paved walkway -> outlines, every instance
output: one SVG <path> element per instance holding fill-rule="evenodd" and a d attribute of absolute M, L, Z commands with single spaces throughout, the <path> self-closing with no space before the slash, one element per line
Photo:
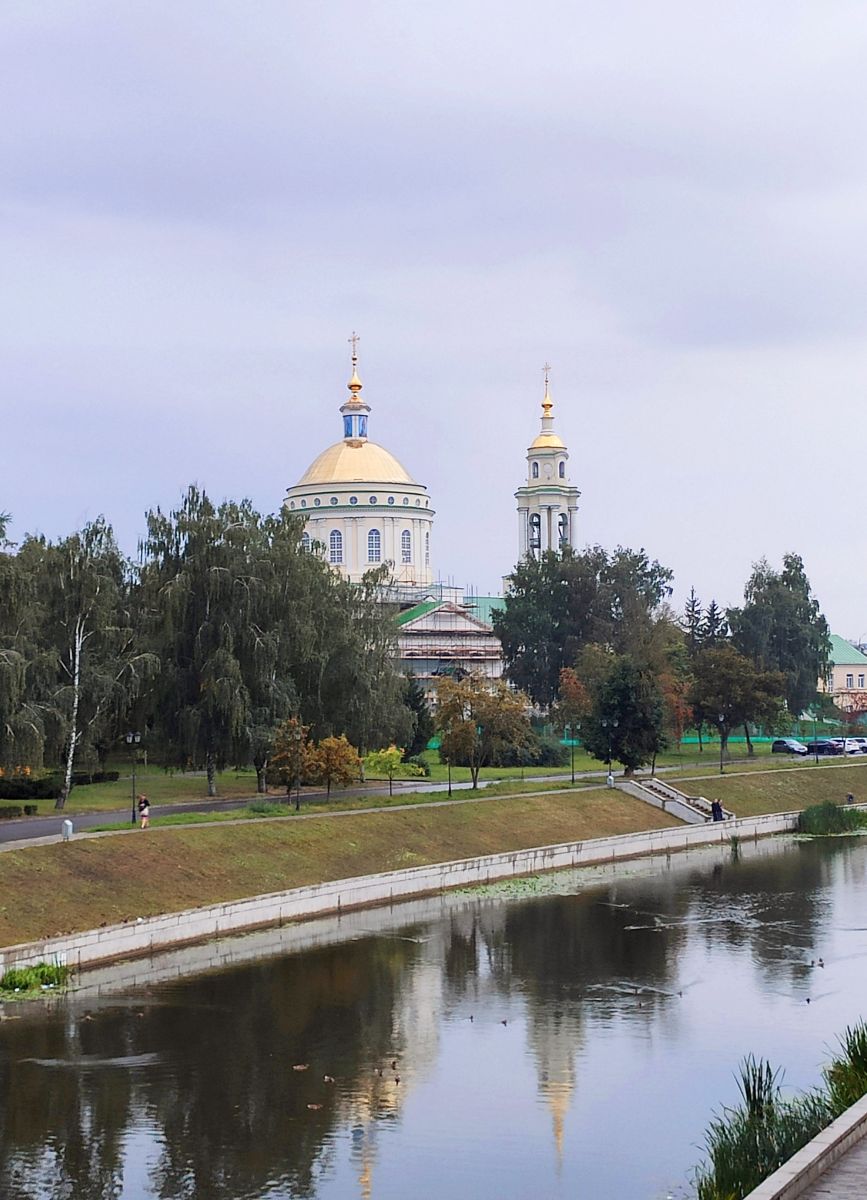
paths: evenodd
<path fill-rule="evenodd" d="M 867 1138 L 863 1138 L 848 1151 L 842 1159 L 832 1166 L 813 1184 L 801 1196 L 801 1200 L 863 1200 L 867 1194 Z"/>

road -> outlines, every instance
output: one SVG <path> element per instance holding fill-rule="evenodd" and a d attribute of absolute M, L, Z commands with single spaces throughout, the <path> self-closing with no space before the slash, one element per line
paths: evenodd
<path fill-rule="evenodd" d="M 123 823 L 130 824 L 130 806 L 119 810 L 91 812 L 56 811 L 44 816 L 0 821 L 0 843 L 30 839 L 60 836 L 62 821 L 67 818 L 72 820 L 75 832 L 82 832 L 96 827 Z M 272 793 L 265 797 L 253 793 L 249 797 L 226 800 L 216 799 L 151 807 L 151 817 L 168 814 L 217 813 L 246 808 L 251 802 L 265 799 L 279 803 L 282 793 Z M 413 782 L 395 781 L 394 794 L 429 793 L 448 793 L 449 785 L 421 779 Z M 389 794 L 388 783 L 332 792 L 332 802 L 339 804 L 348 799 Z M 302 795 L 302 811 L 306 805 L 326 800 L 326 790 L 305 790 Z M 523 782 L 530 783 L 569 782 L 569 776 L 549 775 L 527 776 Z M 576 772 L 576 779 L 597 779 L 604 781 L 606 775 L 604 771 Z M 452 792 L 463 792 L 471 789 L 471 782 L 452 783 Z M 503 780 L 479 781 L 479 790 Z"/>

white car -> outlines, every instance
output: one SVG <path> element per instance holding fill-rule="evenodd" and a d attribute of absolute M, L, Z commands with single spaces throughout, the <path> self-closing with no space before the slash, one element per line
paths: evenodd
<path fill-rule="evenodd" d="M 851 737 L 846 739 L 845 746 L 846 753 L 867 753 L 867 737 Z"/>

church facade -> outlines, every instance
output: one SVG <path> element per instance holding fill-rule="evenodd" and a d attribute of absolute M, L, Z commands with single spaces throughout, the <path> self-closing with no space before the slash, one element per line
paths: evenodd
<path fill-rule="evenodd" d="M 352 376 L 348 385 L 349 396 L 340 409 L 344 437 L 321 453 L 286 495 L 285 506 L 307 518 L 304 537 L 307 546 L 318 543 L 327 561 L 348 580 L 359 583 L 365 572 L 386 563 L 391 563 L 395 584 L 421 589 L 434 583 L 431 561 L 431 536 L 434 513 L 425 486 L 416 482 L 390 452 L 367 437 L 370 408 L 362 396 L 362 385 L 357 372 L 357 352 L 353 335 Z"/>
<path fill-rule="evenodd" d="M 387 563 L 393 579 L 382 591 L 383 600 L 396 605 L 400 669 L 418 678 L 430 700 L 434 700 L 438 678 L 476 673 L 495 680 L 503 674 L 502 650 L 490 622 L 492 610 L 501 605 L 496 597 L 464 596 L 463 589 L 438 583 L 433 569 L 431 545 L 434 513 L 425 485 L 417 482 L 388 450 L 368 438 L 370 411 L 358 373 L 357 336 L 353 335 L 349 396 L 339 408 L 343 437 L 317 456 L 296 484 L 288 489 L 284 504 L 292 511 L 307 518 L 302 541 L 349 581 L 359 583 L 366 572 Z M 575 545 L 579 490 L 570 484 L 567 473 L 568 449 L 552 426 L 554 421 L 546 368 L 541 430 L 527 450 L 527 482 L 516 491 L 519 525 L 519 559 Z"/>

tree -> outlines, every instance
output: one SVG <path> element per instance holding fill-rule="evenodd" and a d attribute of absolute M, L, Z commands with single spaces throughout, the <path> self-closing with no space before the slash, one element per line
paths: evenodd
<path fill-rule="evenodd" d="M 82 746 L 97 754 L 106 742 L 114 743 L 129 711 L 160 667 L 154 655 L 140 649 L 129 616 L 129 567 L 116 545 L 111 528 L 101 516 L 81 530 L 56 543 L 33 537 L 26 538 L 18 554 L 19 566 L 29 578 L 38 631 L 31 641 L 30 690 L 46 721 L 53 721 L 63 740 L 64 785 L 56 807 L 62 808 L 71 789 L 75 759 Z"/>
<path fill-rule="evenodd" d="M 729 736 L 734 728 L 749 722 L 762 724 L 772 730 L 784 716 L 783 697 L 784 678 L 780 673 L 760 671 L 732 645 L 703 649 L 696 657 L 693 665 L 694 681 L 689 694 L 689 702 L 702 713 L 708 724 L 718 729 L 721 737 L 721 755 L 726 755 Z"/>
<path fill-rule="evenodd" d="M 699 649 L 717 646 L 725 641 L 729 633 L 728 625 L 725 616 L 713 598 L 705 611 L 700 627 Z"/>
<path fill-rule="evenodd" d="M 441 755 L 451 764 L 466 765 L 470 768 L 473 789 L 477 788 L 480 769 L 491 762 L 498 753 L 506 748 L 527 746 L 532 741 L 532 731 L 528 717 L 529 701 L 523 694 L 511 691 L 503 680 L 491 681 L 477 675 L 471 675 L 461 680 L 442 678 L 438 681 L 436 718 L 441 732 Z"/>
<path fill-rule="evenodd" d="M 632 775 L 636 768 L 652 760 L 666 746 L 664 702 L 658 680 L 650 670 L 640 665 L 629 655 L 612 657 L 609 672 L 594 688 L 592 709 L 582 723 L 582 741 L 593 757 L 607 761 L 617 760 L 623 764 L 626 775 Z"/>
<path fill-rule="evenodd" d="M 396 773 L 401 767 L 403 763 L 403 751 L 392 744 L 388 747 L 371 753 L 367 755 L 365 765 L 370 771 L 383 774 L 389 779 L 389 796 L 393 795 L 393 779 Z"/>
<path fill-rule="evenodd" d="M 494 615 L 494 628 L 501 641 L 509 680 L 528 693 L 535 704 L 547 710 L 557 696 L 561 668 L 573 665 L 583 646 L 596 643 L 618 653 L 630 652 L 654 622 L 663 601 L 670 592 L 671 572 L 649 558 L 644 550 L 636 551 L 620 547 L 610 554 L 597 545 L 579 554 L 567 547 L 560 553 L 550 552 L 520 561 L 509 578 L 503 609 Z"/>
<path fill-rule="evenodd" d="M 300 809 L 300 792 L 302 779 L 314 771 L 314 748 L 309 740 L 310 727 L 302 724 L 298 717 L 291 717 L 280 724 L 273 732 L 269 766 L 270 770 L 286 787 L 287 799 L 291 799 L 292 789 L 296 788 L 296 810 Z"/>
<path fill-rule="evenodd" d="M 681 627 L 684 632 L 688 654 L 692 657 L 700 647 L 702 639 L 703 613 L 700 601 L 696 594 L 694 587 L 692 587 L 686 602 L 681 620 Z"/>
<path fill-rule="evenodd" d="M 310 764 L 310 774 L 315 781 L 326 784 L 328 800 L 333 785 L 345 787 L 358 778 L 361 762 L 357 750 L 348 741 L 345 736 L 323 738 L 312 752 Z"/>
<path fill-rule="evenodd" d="M 415 676 L 409 675 L 406 679 L 406 687 L 404 702 L 413 719 L 413 727 L 412 738 L 406 750 L 406 758 L 415 757 L 424 752 L 435 732 L 433 717 L 424 690 Z"/>
<path fill-rule="evenodd" d="M 574 669 L 570 667 L 561 668 L 558 697 L 552 714 L 554 726 L 563 733 L 568 727 L 574 739 L 574 733 L 580 726 L 582 720 L 590 710 L 591 702 L 588 690 Z"/>
<path fill-rule="evenodd" d="M 734 645 L 761 670 L 779 672 L 784 676 L 784 695 L 791 715 L 797 718 L 814 703 L 819 679 L 826 675 L 830 652 L 829 626 L 814 597 L 800 557 L 795 554 L 785 554 L 782 572 L 774 571 L 764 558 L 756 563 L 745 587 L 743 608 L 729 610 L 728 617 Z"/>

